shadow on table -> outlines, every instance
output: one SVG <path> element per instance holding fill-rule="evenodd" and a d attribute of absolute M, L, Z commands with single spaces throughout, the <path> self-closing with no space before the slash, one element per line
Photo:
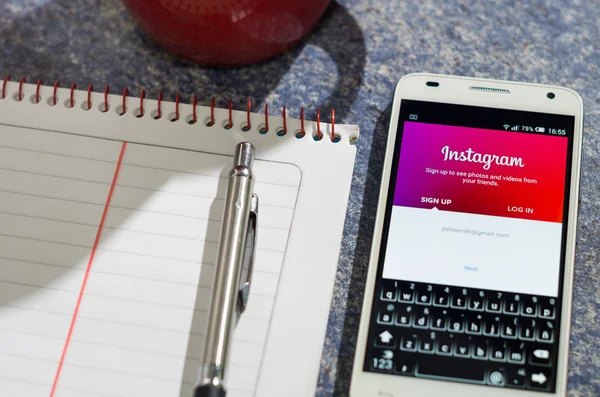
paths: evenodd
<path fill-rule="evenodd" d="M 336 378 L 334 386 L 334 397 L 346 397 L 349 393 L 350 383 L 358 330 L 363 300 L 365 284 L 372 241 L 373 230 L 379 194 L 379 183 L 365 191 L 363 204 L 357 233 L 355 254 L 350 282 L 345 316 L 336 371 Z M 385 150 L 392 104 L 390 104 L 380 115 L 375 126 L 366 179 L 370 181 L 380 181 L 384 158 L 383 154 Z"/>

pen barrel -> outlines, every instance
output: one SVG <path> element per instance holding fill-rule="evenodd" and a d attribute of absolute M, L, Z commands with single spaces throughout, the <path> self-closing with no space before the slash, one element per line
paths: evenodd
<path fill-rule="evenodd" d="M 254 184 L 251 168 L 253 160 L 253 146 L 248 143 L 241 143 L 237 148 L 234 160 L 234 166 L 230 173 L 225 202 L 215 272 L 211 302 L 208 315 L 208 322 L 203 361 L 199 380 L 201 384 L 218 382 L 222 384 L 228 359 L 232 334 L 236 326 L 238 313 L 237 307 L 244 260 L 244 254 L 249 222 Z"/>

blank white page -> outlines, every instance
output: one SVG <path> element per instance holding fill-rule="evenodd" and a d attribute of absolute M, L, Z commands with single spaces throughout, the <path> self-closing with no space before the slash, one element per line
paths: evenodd
<path fill-rule="evenodd" d="M 232 165 L 232 157 L 227 156 L 0 125 L 0 388 L 2 395 L 37 397 L 191 397 L 201 357 L 227 174 Z M 260 201 L 255 269 L 248 307 L 236 329 L 228 376 L 230 397 L 254 396 L 301 179 L 300 170 L 294 165 L 277 162 L 255 161 L 256 188 Z"/>

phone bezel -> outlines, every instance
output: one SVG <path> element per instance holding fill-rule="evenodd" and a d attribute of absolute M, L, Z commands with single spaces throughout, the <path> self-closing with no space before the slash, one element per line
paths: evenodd
<path fill-rule="evenodd" d="M 469 392 L 477 392 L 478 397 L 566 396 L 567 383 L 573 277 L 582 148 L 583 108 L 581 97 L 574 91 L 563 87 L 453 76 L 420 73 L 405 76 L 396 85 L 391 113 L 387 144 L 370 257 L 353 368 L 350 392 L 350 397 L 398 397 L 406 395 L 457 397 L 462 397 Z M 572 171 L 570 190 L 569 219 L 567 230 L 566 254 L 563 278 L 561 330 L 558 347 L 557 380 L 555 393 L 477 386 L 463 383 L 388 375 L 362 371 L 373 299 L 373 290 L 375 283 L 391 173 L 401 103 L 403 99 L 487 107 L 494 108 L 570 115 L 574 116 Z M 487 87 L 510 91 L 508 93 L 468 89 L 473 86 Z M 427 86 L 428 81 L 438 82 L 439 86 Z M 552 100 L 546 96 L 549 92 L 556 94 Z"/>

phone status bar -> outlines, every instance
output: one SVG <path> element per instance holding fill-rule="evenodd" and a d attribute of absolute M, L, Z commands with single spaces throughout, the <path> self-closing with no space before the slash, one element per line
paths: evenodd
<path fill-rule="evenodd" d="M 569 137 L 572 133 L 575 120 L 574 116 L 508 109 L 482 107 L 478 106 L 409 100 L 402 99 L 400 110 L 399 119 L 408 122 L 412 122 L 459 126 L 465 127 L 533 134 L 539 134 Z"/>
<path fill-rule="evenodd" d="M 566 136 L 568 131 L 565 129 L 549 127 L 537 125 L 538 126 L 515 124 L 503 124 L 499 125 L 489 125 L 484 128 L 491 129 L 518 132 L 534 133 L 551 135 Z M 413 113 L 408 115 L 408 121 L 425 122 L 431 122 L 428 120 L 423 120 L 423 117 L 419 114 Z"/>
<path fill-rule="evenodd" d="M 566 129 L 550 128 L 543 126 L 514 125 L 507 124 L 503 124 L 502 127 L 504 130 L 508 130 L 518 132 L 533 132 L 542 134 L 557 135 L 561 135 L 563 136 L 567 134 Z"/>

